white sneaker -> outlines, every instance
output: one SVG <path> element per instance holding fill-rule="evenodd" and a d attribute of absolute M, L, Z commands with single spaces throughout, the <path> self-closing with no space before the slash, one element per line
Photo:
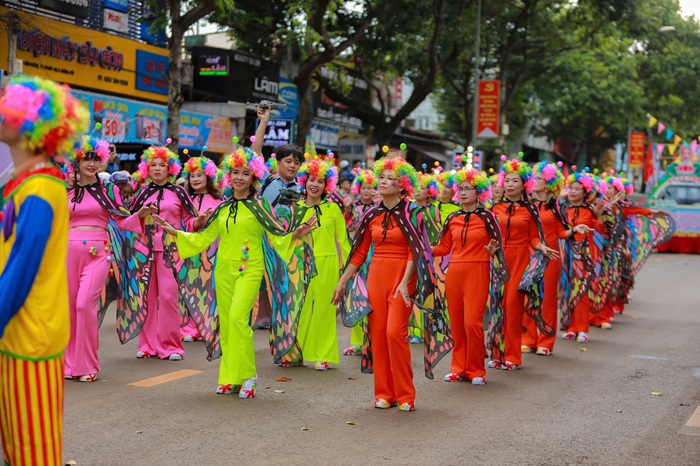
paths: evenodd
<path fill-rule="evenodd" d="M 255 397 L 255 395 L 257 384 L 257 375 L 255 377 L 245 380 L 241 386 L 239 393 L 239 398 L 246 399 Z"/>
<path fill-rule="evenodd" d="M 317 361 L 314 365 L 314 369 L 318 371 L 327 371 L 329 366 L 327 362 Z"/>
<path fill-rule="evenodd" d="M 193 342 L 194 340 L 192 336 L 191 335 L 187 335 L 182 338 L 183 343 L 184 342 Z"/>
<path fill-rule="evenodd" d="M 588 334 L 584 332 L 580 332 L 577 337 L 576 340 L 577 342 L 582 343 L 587 343 L 589 340 L 589 338 Z"/>
<path fill-rule="evenodd" d="M 457 374 L 458 373 L 451 372 L 444 376 L 444 381 L 449 382 L 459 382 L 467 380 L 467 379 Z"/>
<path fill-rule="evenodd" d="M 362 350 L 362 349 L 361 345 L 353 345 L 349 347 L 345 349 L 344 348 L 343 355 L 349 356 L 361 354 Z"/>
<path fill-rule="evenodd" d="M 181 361 L 184 359 L 183 355 L 175 353 L 173 354 L 172 354 L 167 358 L 171 361 Z"/>
<path fill-rule="evenodd" d="M 484 377 L 476 377 L 471 380 L 471 384 L 474 385 L 485 385 L 486 383 L 486 381 Z"/>
<path fill-rule="evenodd" d="M 607 322 L 605 322 L 600 325 L 601 329 L 612 329 L 612 327 L 611 323 Z"/>
<path fill-rule="evenodd" d="M 566 332 L 562 334 L 562 338 L 566 340 L 573 340 L 576 338 L 576 334 L 573 332 Z"/>

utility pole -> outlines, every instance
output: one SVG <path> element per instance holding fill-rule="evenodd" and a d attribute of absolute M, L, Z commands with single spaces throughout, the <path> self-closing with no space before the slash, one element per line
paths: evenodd
<path fill-rule="evenodd" d="M 17 36 L 19 32 L 20 20 L 18 15 L 15 11 L 11 10 L 6 14 L 6 19 L 8 39 L 8 74 L 13 77 L 16 73 Z"/>
<path fill-rule="evenodd" d="M 478 0 L 477 9 L 476 34 L 475 41 L 474 68 L 474 87 L 473 110 L 472 132 L 471 143 L 474 151 L 476 151 L 477 141 L 477 129 L 478 107 L 479 87 L 480 71 L 479 67 L 480 55 L 480 38 L 481 22 L 482 0 Z"/>

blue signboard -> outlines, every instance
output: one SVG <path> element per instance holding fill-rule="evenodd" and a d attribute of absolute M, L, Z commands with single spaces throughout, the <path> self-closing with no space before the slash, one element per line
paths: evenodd
<path fill-rule="evenodd" d="M 169 59 L 168 57 L 136 49 L 136 89 L 156 93 L 167 95 L 167 82 L 165 78 L 165 74 L 168 67 Z"/>
<path fill-rule="evenodd" d="M 274 118 L 283 119 L 296 119 L 299 108 L 299 95 L 297 86 L 290 80 L 286 77 L 280 76 L 279 81 L 278 102 L 282 104 L 286 104 L 287 106 L 286 110 L 273 111 Z"/>
<path fill-rule="evenodd" d="M 129 0 L 103 0 L 103 7 L 123 12 L 128 12 L 129 6 Z"/>
<path fill-rule="evenodd" d="M 140 38 L 146 42 L 150 44 L 162 47 L 166 47 L 166 39 L 165 32 L 161 31 L 157 32 L 152 30 L 152 22 L 145 21 L 140 24 Z"/>

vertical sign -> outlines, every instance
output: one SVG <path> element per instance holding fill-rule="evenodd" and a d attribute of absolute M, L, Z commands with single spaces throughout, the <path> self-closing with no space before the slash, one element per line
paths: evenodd
<path fill-rule="evenodd" d="M 630 133 L 629 150 L 629 169 L 638 168 L 643 168 L 644 164 L 645 133 L 642 131 Z"/>
<path fill-rule="evenodd" d="M 500 106 L 500 80 L 482 81 L 478 82 L 478 99 L 477 138 L 495 138 L 499 136 Z"/>

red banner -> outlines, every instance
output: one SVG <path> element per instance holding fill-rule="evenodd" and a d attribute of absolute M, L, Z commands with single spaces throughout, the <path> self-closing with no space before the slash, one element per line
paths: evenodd
<path fill-rule="evenodd" d="M 499 136 L 500 110 L 500 80 L 493 80 L 491 81 L 479 81 L 478 88 L 478 105 L 477 128 L 477 137 L 482 138 L 495 138 Z"/>
<path fill-rule="evenodd" d="M 629 169 L 638 168 L 643 168 L 644 164 L 645 132 L 639 131 L 641 132 L 634 132 L 630 133 L 629 150 Z"/>

